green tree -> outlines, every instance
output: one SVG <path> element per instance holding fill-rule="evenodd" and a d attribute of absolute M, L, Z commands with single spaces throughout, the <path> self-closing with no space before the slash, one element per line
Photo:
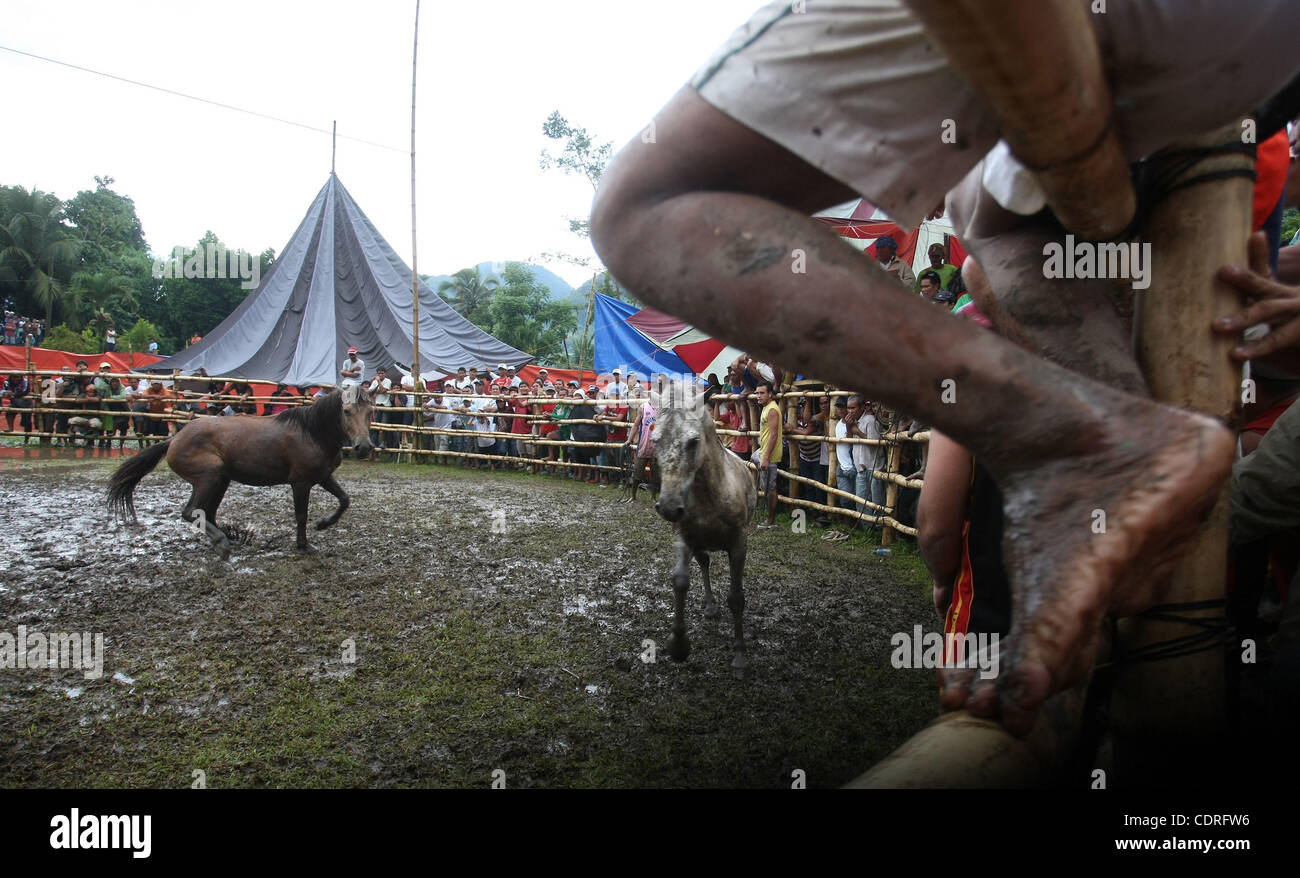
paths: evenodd
<path fill-rule="evenodd" d="M 158 298 L 160 282 L 152 276 L 153 261 L 149 254 L 142 226 L 131 199 L 112 190 L 113 178 L 95 176 L 96 189 L 80 191 L 64 204 L 64 215 L 81 241 L 79 259 L 80 271 L 93 275 L 104 273 L 125 278 L 129 285 L 128 294 L 114 295 L 103 307 L 115 325 L 130 326 L 141 314 L 142 302 L 155 303 Z M 91 321 L 93 315 L 81 308 L 76 321 L 83 323 Z"/>
<path fill-rule="evenodd" d="M 92 335 L 90 329 L 82 333 L 75 332 L 63 323 L 49 329 L 42 346 L 49 349 L 66 351 L 81 354 L 95 354 L 100 352 L 102 348 L 99 340 Z"/>
<path fill-rule="evenodd" d="M 491 319 L 489 332 L 503 342 L 535 356 L 545 355 L 561 348 L 566 337 L 577 325 L 576 315 L 572 304 L 552 299 L 546 287 L 536 281 L 527 266 L 516 262 L 509 262 L 502 273 L 503 283 L 492 298 L 489 311 Z"/>
<path fill-rule="evenodd" d="M 71 326 L 80 329 L 88 322 L 94 329 L 98 337 L 102 338 L 107 327 L 116 324 L 108 309 L 110 302 L 117 304 L 125 299 L 134 302 L 129 279 L 106 270 L 92 274 L 81 271 L 73 277 L 70 290 L 73 301 L 70 316 L 75 319 L 69 321 Z M 82 321 L 82 315 L 87 311 L 89 315 L 88 319 Z"/>
<path fill-rule="evenodd" d="M 158 340 L 160 345 L 159 352 L 161 356 L 174 351 L 172 346 L 163 346 L 163 339 L 155 325 L 143 318 L 139 318 L 129 331 L 120 335 L 118 349 L 124 351 L 143 353 L 147 353 L 150 340 Z"/>
<path fill-rule="evenodd" d="M 52 323 L 56 308 L 62 305 L 67 286 L 77 262 L 80 244 L 63 223 L 63 205 L 56 196 L 36 190 L 28 192 L 21 187 L 6 187 L 0 191 L 0 293 L 13 309 L 29 316 L 43 311 L 48 323 Z"/>
<path fill-rule="evenodd" d="M 209 244 L 224 249 L 224 244 L 209 230 L 194 248 L 178 248 L 180 265 L 172 264 L 173 277 L 163 277 L 162 282 L 163 315 L 156 323 L 168 339 L 188 339 L 195 333 L 205 335 L 224 320 L 247 296 L 250 291 L 244 288 L 240 277 L 218 278 L 184 277 L 184 263 L 196 254 L 205 254 Z M 269 270 L 274 254 L 269 248 L 258 257 L 262 276 Z M 248 252 L 240 250 L 233 254 L 243 262 Z"/>
<path fill-rule="evenodd" d="M 451 279 L 440 283 L 437 291 L 439 295 L 459 313 L 472 323 L 481 327 L 491 320 L 490 309 L 494 293 L 501 285 L 496 278 L 484 278 L 477 266 L 469 268 L 465 268 L 455 273 Z"/>

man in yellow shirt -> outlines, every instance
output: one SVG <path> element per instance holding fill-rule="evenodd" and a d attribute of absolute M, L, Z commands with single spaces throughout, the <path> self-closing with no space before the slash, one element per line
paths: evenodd
<path fill-rule="evenodd" d="M 761 407 L 759 448 L 756 454 L 758 466 L 758 489 L 765 492 L 768 510 L 768 521 L 757 526 L 762 529 L 774 528 L 777 504 L 777 479 L 778 465 L 782 460 L 783 440 L 783 426 L 779 406 L 775 400 L 772 383 L 764 381 L 758 384 L 755 395 Z"/>

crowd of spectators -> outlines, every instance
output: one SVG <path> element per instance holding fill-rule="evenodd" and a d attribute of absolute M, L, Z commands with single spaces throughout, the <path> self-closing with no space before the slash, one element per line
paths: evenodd
<path fill-rule="evenodd" d="M 0 338 L 0 342 L 6 345 L 25 345 L 29 339 L 33 346 L 39 346 L 44 339 L 46 332 L 45 321 L 20 315 L 5 309 L 3 321 L 3 334 Z"/>

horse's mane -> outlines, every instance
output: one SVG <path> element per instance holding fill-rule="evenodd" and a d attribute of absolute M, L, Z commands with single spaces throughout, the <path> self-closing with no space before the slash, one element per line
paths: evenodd
<path fill-rule="evenodd" d="M 341 421 L 343 402 L 343 396 L 338 390 L 328 394 L 315 400 L 311 405 L 290 407 L 274 417 L 278 420 L 296 426 L 307 435 L 324 445 L 331 445 L 335 443 L 341 446 L 347 443 L 348 439 L 343 430 Z"/>

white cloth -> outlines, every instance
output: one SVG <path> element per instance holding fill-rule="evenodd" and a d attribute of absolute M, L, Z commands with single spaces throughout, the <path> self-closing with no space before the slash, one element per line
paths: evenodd
<path fill-rule="evenodd" d="M 839 443 L 835 444 L 838 465 L 840 469 L 855 469 L 855 464 L 853 453 L 854 445 L 847 443 Z M 835 436 L 841 439 L 847 438 L 847 419 L 842 419 L 836 423 Z"/>

